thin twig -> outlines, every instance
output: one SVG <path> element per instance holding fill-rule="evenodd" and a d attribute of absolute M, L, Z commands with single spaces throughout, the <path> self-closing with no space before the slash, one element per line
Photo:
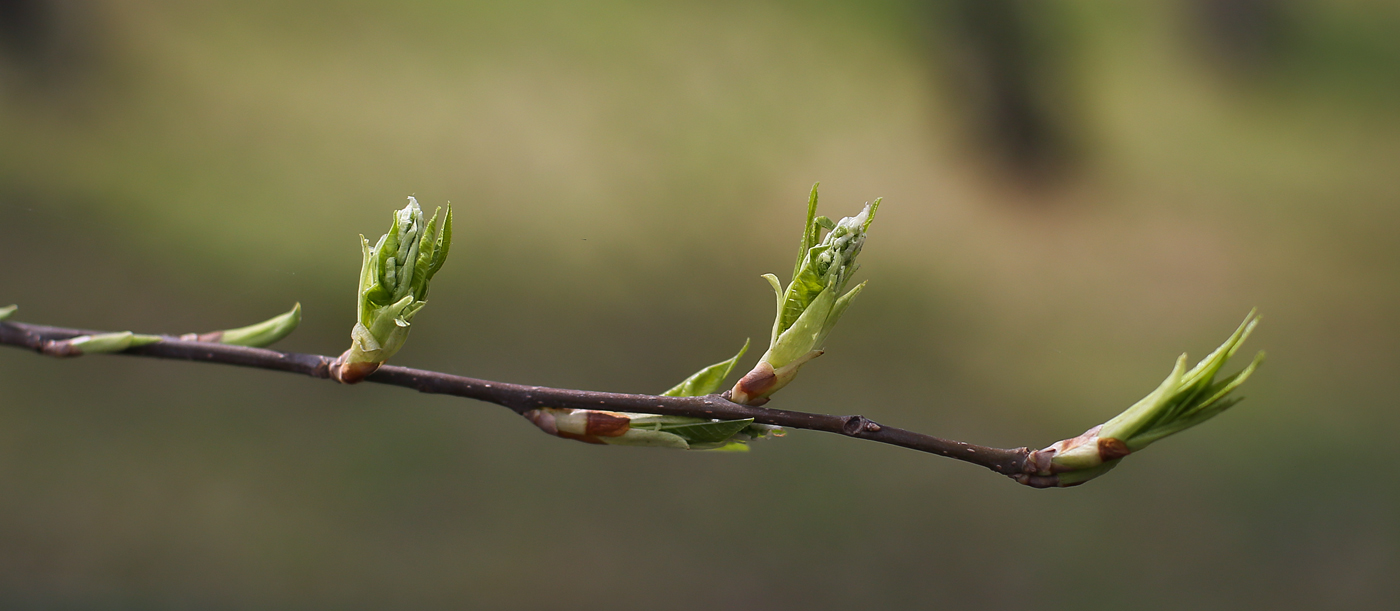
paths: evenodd
<path fill-rule="evenodd" d="M 425 370 L 385 365 L 365 380 L 369 382 L 405 387 L 427 393 L 452 395 L 498 404 L 520 414 L 541 407 L 621 411 L 731 420 L 753 418 L 756 423 L 831 433 L 904 447 L 973 463 L 1008 476 L 1025 473 L 1028 448 L 1002 449 L 949 440 L 875 423 L 862 415 L 828 415 L 755 407 L 732 402 L 719 395 L 695 397 L 671 397 L 564 389 L 489 381 Z M 163 335 L 162 341 L 129 349 L 117 354 L 223 364 L 288 372 L 330 380 L 331 357 L 185 340 Z M 42 351 L 45 343 L 104 332 L 0 321 L 0 344 Z"/>

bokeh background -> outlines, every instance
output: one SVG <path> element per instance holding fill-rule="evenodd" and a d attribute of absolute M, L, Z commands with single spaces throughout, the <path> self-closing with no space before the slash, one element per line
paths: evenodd
<path fill-rule="evenodd" d="M 760 273 L 788 273 L 810 185 L 820 179 L 824 214 L 845 216 L 876 196 L 886 198 L 862 259 L 869 286 L 817 360 L 774 406 L 848 414 L 982 444 L 1039 447 L 1103 421 L 1155 387 L 1181 350 L 1204 356 L 1256 305 L 1265 321 L 1246 348 L 1271 353 L 1240 406 L 1207 425 L 1159 444 L 1087 487 L 1033 491 L 970 465 L 885 446 L 799 431 L 738 456 L 587 446 L 548 437 L 498 406 L 368 385 L 353 388 L 263 371 L 107 357 L 60 361 L 0 350 L 0 606 L 9 609 L 875 609 L 1032 607 L 1043 609 L 1394 609 L 1400 602 L 1400 483 L 1395 474 L 1400 358 L 1400 4 L 1376 1 L 945 2 L 207 2 L 8 0 L 0 2 L 0 304 L 19 303 L 24 322 L 176 333 L 238 326 L 304 303 L 306 322 L 280 348 L 336 355 L 347 345 L 362 233 L 377 237 L 406 196 L 457 207 L 458 242 L 398 363 L 512 382 L 651 393 L 769 333 L 772 297 Z"/>

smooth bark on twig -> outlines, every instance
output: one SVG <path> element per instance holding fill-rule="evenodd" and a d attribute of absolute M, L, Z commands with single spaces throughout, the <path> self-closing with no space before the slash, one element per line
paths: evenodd
<path fill-rule="evenodd" d="M 363 381 L 404 387 L 427 393 L 457 396 L 498 404 L 520 414 L 541 407 L 619 411 L 730 420 L 753 418 L 754 422 L 796 429 L 820 431 L 923 451 L 979 465 L 1010 477 L 1025 473 L 1028 448 L 1000 449 L 944 439 L 877 423 L 861 415 L 827 415 L 736 404 L 722 396 L 672 397 L 563 389 L 492 381 L 385 364 Z M 330 380 L 333 357 L 187 340 L 171 336 L 152 344 L 132 348 L 116 354 L 232 365 L 294 373 Z M 29 349 L 42 353 L 47 343 L 104 332 L 0 321 L 0 344 Z"/>

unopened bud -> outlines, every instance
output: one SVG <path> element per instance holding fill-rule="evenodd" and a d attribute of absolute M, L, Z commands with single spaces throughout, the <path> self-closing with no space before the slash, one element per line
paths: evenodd
<path fill-rule="evenodd" d="M 41 352 L 47 355 L 63 358 L 80 356 L 84 354 L 115 353 L 131 348 L 161 341 L 159 336 L 135 334 L 129 331 L 119 332 L 79 336 L 64 340 L 53 340 L 45 342 L 41 347 Z"/>

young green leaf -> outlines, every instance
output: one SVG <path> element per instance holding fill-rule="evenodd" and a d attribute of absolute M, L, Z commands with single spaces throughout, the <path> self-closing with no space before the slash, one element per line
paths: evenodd
<path fill-rule="evenodd" d="M 266 347 L 284 338 L 297 328 L 301 320 L 301 305 L 297 302 L 292 310 L 262 322 L 240 328 L 218 331 L 197 337 L 203 341 L 213 341 L 224 344 L 254 347 Z"/>
<path fill-rule="evenodd" d="M 753 419 L 721 421 L 698 421 L 661 425 L 656 429 L 682 437 L 690 444 L 699 444 L 724 442 L 729 440 L 752 424 Z"/>
<path fill-rule="evenodd" d="M 738 353 L 729 359 L 706 367 L 697 372 L 675 386 L 662 393 L 662 396 L 682 397 L 687 396 L 701 396 L 714 393 L 721 387 L 737 362 L 746 352 L 749 347 L 750 343 L 748 339 Z"/>
<path fill-rule="evenodd" d="M 642 447 L 654 447 L 686 450 L 691 449 L 690 445 L 682 436 L 663 431 L 644 429 L 631 429 L 622 435 L 615 437 L 600 437 L 601 441 L 607 445 Z"/>

